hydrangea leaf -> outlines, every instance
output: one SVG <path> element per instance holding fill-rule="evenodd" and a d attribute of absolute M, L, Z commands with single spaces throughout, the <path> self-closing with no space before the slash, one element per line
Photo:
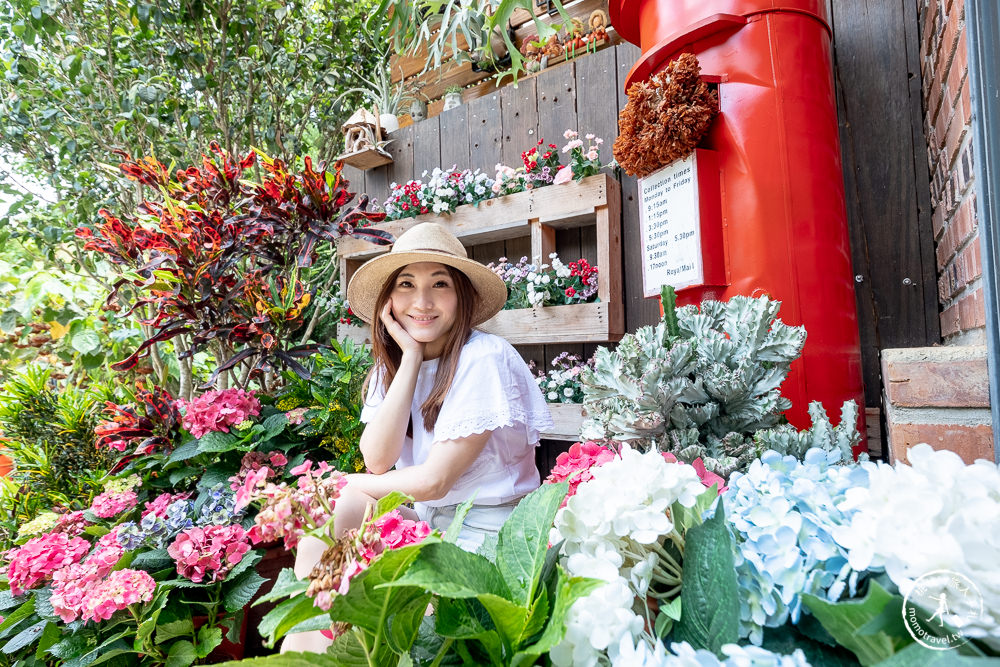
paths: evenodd
<path fill-rule="evenodd" d="M 3 645 L 2 652 L 9 655 L 27 646 L 35 641 L 41 634 L 50 621 L 46 620 L 42 620 L 28 626 L 19 632 Z"/>
<path fill-rule="evenodd" d="M 226 610 L 232 614 L 247 606 L 264 582 L 268 581 L 253 570 L 249 570 L 231 582 L 227 584 L 223 599 Z"/>
<path fill-rule="evenodd" d="M 861 634 L 859 630 L 881 615 L 885 607 L 892 601 L 894 596 L 885 590 L 874 578 L 869 584 L 868 593 L 862 598 L 831 603 L 813 595 L 805 594 L 801 597 L 804 604 L 822 624 L 825 629 L 843 646 L 852 651 L 863 665 L 873 665 L 892 656 L 902 646 L 909 642 L 895 632 L 890 634 L 882 630 L 872 634 Z M 906 634 L 901 621 L 898 630 Z"/>
<path fill-rule="evenodd" d="M 965 655 L 957 655 L 956 651 L 950 650 L 943 651 L 930 649 L 918 643 L 914 642 L 886 660 L 879 663 L 879 667 L 975 667 L 996 664 L 996 658 Z"/>
<path fill-rule="evenodd" d="M 231 434 L 215 431 L 210 431 L 202 436 L 197 442 L 197 448 L 199 453 L 221 453 L 230 451 L 237 448 L 239 443 L 239 439 Z"/>
<path fill-rule="evenodd" d="M 190 618 L 185 618 L 161 624 L 156 627 L 156 634 L 155 636 L 157 644 L 163 644 L 173 638 L 190 636 L 194 630 L 192 622 Z"/>
<path fill-rule="evenodd" d="M 464 551 L 458 546 L 445 542 L 425 543 L 423 547 L 404 576 L 385 583 L 384 586 L 418 586 L 438 595 L 460 598 L 470 598 L 488 594 L 510 600 L 510 592 L 495 565 L 484 557 Z M 378 562 L 384 560 L 387 554 L 383 554 Z"/>
<path fill-rule="evenodd" d="M 256 565 L 263 557 L 263 553 L 259 550 L 255 550 L 244 554 L 240 560 L 227 574 L 224 581 L 231 582 L 241 575 L 250 568 Z"/>
<path fill-rule="evenodd" d="M 290 630 L 301 622 L 318 615 L 323 615 L 327 613 L 314 605 L 312 598 L 300 595 L 280 603 L 263 617 L 259 625 L 260 636 L 266 637 L 268 646 L 273 646 L 275 641 L 285 635 Z"/>
<path fill-rule="evenodd" d="M 534 597 L 548 549 L 548 534 L 560 505 L 568 491 L 568 483 L 544 484 L 524 498 L 515 508 L 499 531 L 496 562 L 499 570 L 511 593 L 512 601 L 525 607 Z"/>
<path fill-rule="evenodd" d="M 411 497 L 398 491 L 394 491 L 379 499 L 376 504 L 372 519 L 374 520 L 395 509 L 404 503 L 412 501 Z"/>
<path fill-rule="evenodd" d="M 197 658 L 195 648 L 191 642 L 186 640 L 180 640 L 172 644 L 168 652 L 166 663 L 166 667 L 187 667 L 192 664 Z"/>
<path fill-rule="evenodd" d="M 501 655 L 502 649 L 499 635 L 493 630 L 487 626 L 492 624 L 489 614 L 480 602 L 475 599 L 459 599 L 441 598 L 436 608 L 434 633 L 442 637 L 466 640 L 478 640 L 484 645 L 491 655 Z"/>
<path fill-rule="evenodd" d="M 393 652 L 398 655 L 408 655 L 409 650 L 416 638 L 428 605 L 430 601 L 430 595 L 425 595 L 414 599 L 392 616 L 389 620 L 386 636 L 386 640 Z"/>
<path fill-rule="evenodd" d="M 257 599 L 253 606 L 267 602 L 296 595 L 304 592 L 308 587 L 308 581 L 298 579 L 295 574 L 293 568 L 283 568 L 279 573 L 271 590 Z"/>
<path fill-rule="evenodd" d="M 732 541 L 725 518 L 723 504 L 721 498 L 714 515 L 700 525 L 692 527 L 687 533 L 682 568 L 682 613 L 675 630 L 676 641 L 686 641 L 696 648 L 705 648 L 719 655 L 722 644 L 737 643 L 739 622 L 739 592 L 733 558 Z"/>

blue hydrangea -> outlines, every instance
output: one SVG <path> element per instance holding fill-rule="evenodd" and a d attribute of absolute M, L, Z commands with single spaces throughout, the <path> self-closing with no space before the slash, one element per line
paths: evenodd
<path fill-rule="evenodd" d="M 117 535 L 119 543 L 127 550 L 132 550 L 144 546 L 152 548 L 164 548 L 172 538 L 182 531 L 195 525 L 192 518 L 193 504 L 190 500 L 177 500 L 166 508 L 163 517 L 159 517 L 152 513 L 147 514 L 138 522 L 127 522 L 121 525 Z"/>
<path fill-rule="evenodd" d="M 867 471 L 853 463 L 840 461 L 840 453 L 811 448 L 802 461 L 770 451 L 753 462 L 746 473 L 734 473 L 724 496 L 725 507 L 734 537 L 735 561 L 741 601 L 740 633 L 758 645 L 762 642 L 764 627 L 778 627 L 789 621 L 798 622 L 802 611 L 801 594 L 806 593 L 836 601 L 847 589 L 852 596 L 856 593 L 859 573 L 849 567 L 846 551 L 832 538 L 836 528 L 849 523 L 853 512 L 839 509 L 848 488 L 867 485 Z"/>
<path fill-rule="evenodd" d="M 226 485 L 221 483 L 214 486 L 207 492 L 207 496 L 201 508 L 197 521 L 198 525 L 229 525 L 239 518 L 245 512 L 241 509 L 237 512 L 236 507 L 235 493 Z"/>

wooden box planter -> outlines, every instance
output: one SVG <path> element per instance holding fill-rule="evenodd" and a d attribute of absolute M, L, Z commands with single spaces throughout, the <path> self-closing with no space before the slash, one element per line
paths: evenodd
<path fill-rule="evenodd" d="M 549 254 L 555 251 L 556 230 L 592 225 L 596 225 L 599 303 L 554 306 L 502 311 L 481 326 L 482 330 L 502 336 L 514 345 L 618 341 L 624 333 L 624 314 L 621 277 L 620 185 L 607 174 L 599 174 L 574 183 L 544 187 L 482 202 L 477 206 L 461 206 L 453 214 L 444 216 L 424 214 L 419 217 L 382 223 L 379 227 L 397 236 L 416 223 L 434 221 L 446 227 L 467 246 L 519 237 L 531 236 L 532 263 L 548 263 Z M 367 259 L 387 251 L 387 247 L 374 245 L 362 240 L 346 237 L 338 242 L 341 282 L 345 289 L 352 275 Z M 339 325 L 338 336 L 365 342 L 368 336 L 366 328 Z"/>
<path fill-rule="evenodd" d="M 575 442 L 580 440 L 580 431 L 585 415 L 582 404 L 564 403 L 548 403 L 554 424 L 553 430 L 542 433 L 542 439 L 557 440 Z"/>
<path fill-rule="evenodd" d="M 369 147 L 362 150 L 344 154 L 338 157 L 337 160 L 342 160 L 347 164 L 362 171 L 366 171 L 374 168 L 392 163 L 393 159 L 392 155 L 385 151 L 374 147 Z"/>

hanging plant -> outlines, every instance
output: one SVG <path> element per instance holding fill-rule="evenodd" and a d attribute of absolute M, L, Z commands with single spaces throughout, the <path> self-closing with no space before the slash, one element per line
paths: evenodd
<path fill-rule="evenodd" d="M 631 176 L 644 177 L 666 165 L 690 155 L 707 131 L 718 112 L 718 95 L 700 79 L 700 64 L 693 54 L 682 54 L 649 80 L 633 83 L 627 91 L 628 103 L 619 116 L 619 135 L 614 144 L 613 151 L 616 161 Z"/>

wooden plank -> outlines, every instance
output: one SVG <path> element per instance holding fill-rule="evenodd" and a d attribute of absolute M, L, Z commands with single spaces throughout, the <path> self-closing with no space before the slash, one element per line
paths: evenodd
<path fill-rule="evenodd" d="M 832 0 L 832 26 L 837 37 L 834 41 L 838 111 L 850 239 L 854 272 L 862 281 L 855 283 L 862 348 L 862 361 L 866 406 L 879 406 L 881 399 L 880 349 L 932 345 L 940 342 L 936 274 L 925 146 L 922 128 L 918 29 L 915 10 L 904 3 L 868 3 L 860 6 L 847 0 Z"/>
<path fill-rule="evenodd" d="M 547 439 L 573 442 L 580 440 L 580 429 L 586 416 L 582 405 L 567 403 L 549 403 L 548 407 L 553 419 L 554 427 L 543 432 L 542 437 Z"/>
<path fill-rule="evenodd" d="M 637 180 L 622 173 L 620 179 L 621 187 L 622 229 L 622 276 L 624 284 L 625 328 L 629 333 L 642 326 L 656 323 L 659 319 L 659 305 L 656 299 L 644 299 L 642 292 L 642 269 L 640 259 L 641 235 L 638 206 Z M 624 109 L 627 100 L 623 87 L 628 73 L 641 54 L 639 48 L 630 44 L 622 44 L 615 48 L 616 60 L 618 109 Z M 613 137 L 603 137 L 606 141 L 606 145 L 612 144 L 617 135 L 616 131 Z"/>
<path fill-rule="evenodd" d="M 419 91 L 422 96 L 430 100 L 435 100 L 443 96 L 448 87 L 456 85 L 464 88 L 490 78 L 492 74 L 488 72 L 475 71 L 471 62 L 458 62 L 452 61 L 442 66 L 440 70 L 429 72 L 416 78 L 411 85 L 421 84 Z"/>
<path fill-rule="evenodd" d="M 342 170 L 342 177 L 348 181 L 348 190 L 359 194 L 366 193 L 365 180 L 365 172 L 349 165 L 345 164 Z"/>
<path fill-rule="evenodd" d="M 438 118 L 440 125 L 440 158 L 442 167 L 446 168 L 454 164 L 458 170 L 469 168 L 475 169 L 470 160 L 469 139 L 469 128 L 468 105 L 463 104 L 455 108 L 441 114 Z M 493 173 L 492 164 L 487 171 L 488 175 Z"/>
<path fill-rule="evenodd" d="M 438 118 L 432 118 L 420 123 L 413 125 L 413 165 L 412 172 L 416 178 L 427 179 L 422 174 L 426 171 L 429 175 L 434 168 L 442 165 L 441 152 L 441 145 L 440 122 Z"/>
<path fill-rule="evenodd" d="M 593 210 L 595 206 L 605 205 L 608 200 L 608 190 L 618 187 L 613 178 L 606 172 L 575 182 L 536 190 L 531 202 L 531 215 L 550 224 L 557 224 L 555 219 L 581 215 Z"/>
<path fill-rule="evenodd" d="M 381 202 L 388 197 L 390 183 L 404 183 L 412 178 L 413 172 L 413 140 L 414 128 L 411 126 L 406 128 L 401 128 L 390 134 L 393 142 L 387 147 L 393 155 L 394 161 L 385 171 L 388 182 L 381 196 Z"/>
<path fill-rule="evenodd" d="M 470 167 L 474 169 L 478 167 L 488 172 L 493 170 L 496 164 L 501 161 L 502 126 L 500 96 L 499 91 L 493 94 L 472 100 L 468 104 L 470 159 Z"/>
<path fill-rule="evenodd" d="M 517 168 L 523 164 L 521 154 L 535 145 L 538 139 L 538 117 L 535 79 L 501 89 L 502 122 L 503 140 L 501 149 L 502 153 L 502 161 L 505 165 Z"/>
<path fill-rule="evenodd" d="M 609 304 L 603 302 L 563 306 L 554 306 L 502 311 L 481 326 L 483 330 L 503 337 L 513 344 L 540 344 L 574 342 L 603 342 L 620 338 L 609 333 L 610 323 Z"/>
<path fill-rule="evenodd" d="M 549 255 L 556 251 L 556 233 L 554 227 L 539 223 L 531 224 L 531 260 L 534 265 L 550 264 Z"/>

